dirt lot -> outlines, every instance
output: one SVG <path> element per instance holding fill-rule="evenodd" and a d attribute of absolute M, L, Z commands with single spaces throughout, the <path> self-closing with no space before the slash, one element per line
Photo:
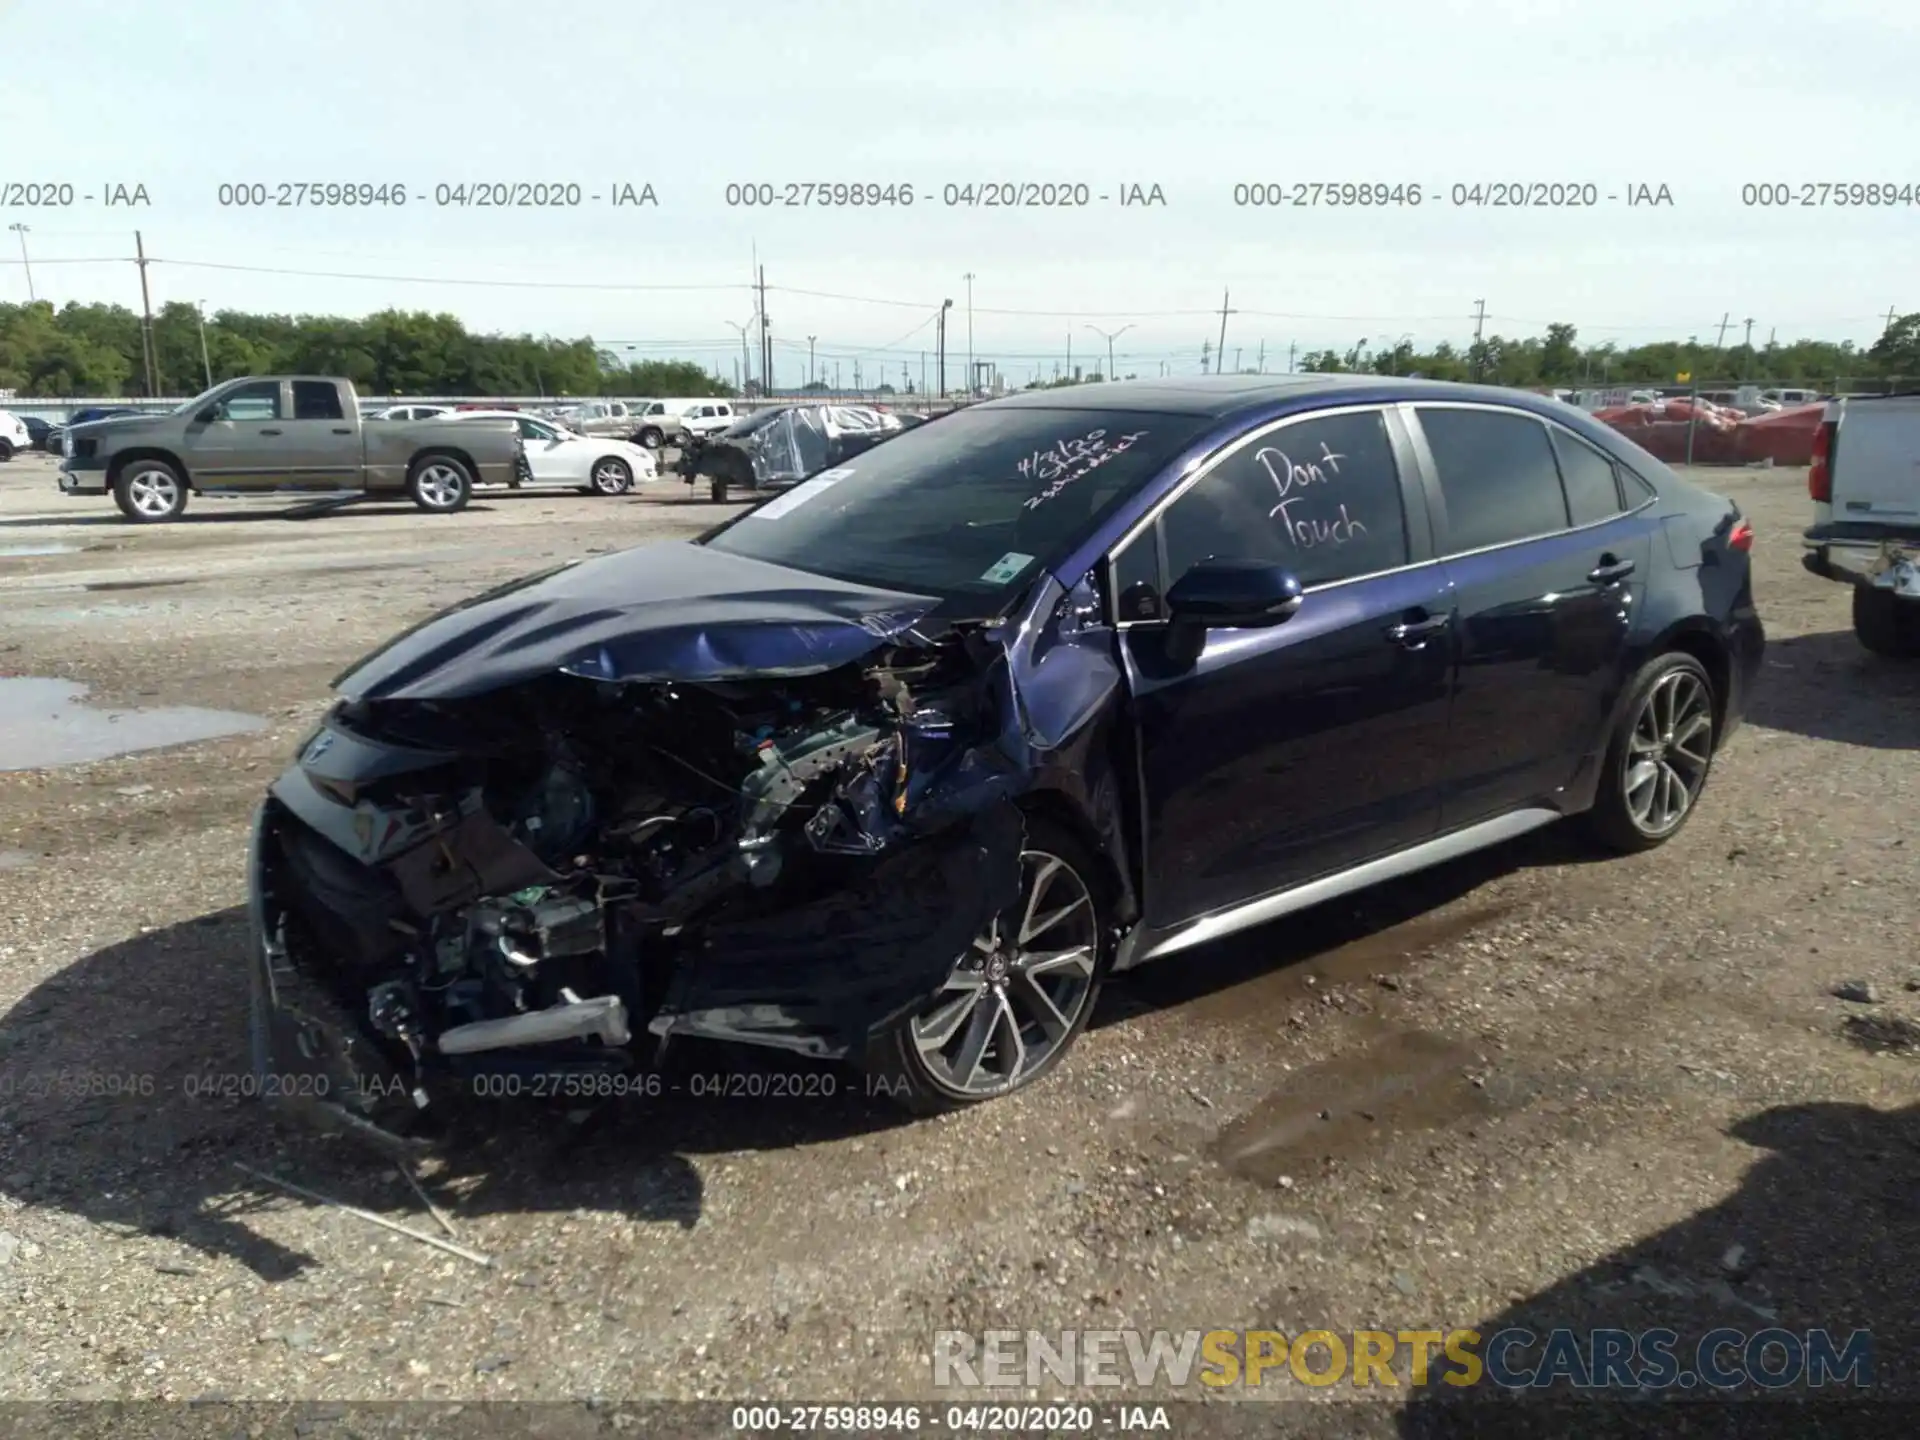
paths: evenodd
<path fill-rule="evenodd" d="M 1599 861 L 1555 830 L 1117 982 L 1068 1065 L 1035 1091 L 954 1118 L 910 1124 L 839 1071 L 810 1085 L 833 1098 L 653 1099 L 576 1135 L 550 1111 L 502 1110 L 491 1135 L 421 1177 L 485 1269 L 241 1174 L 236 1161 L 438 1234 L 403 1178 L 342 1144 L 275 1127 L 233 1088 L 244 1066 L 243 849 L 249 808 L 325 704 L 328 679 L 363 650 L 446 602 L 563 556 L 694 533 L 724 514 L 668 481 L 626 500 L 523 494 L 439 520 L 396 506 L 291 523 L 260 502 L 201 501 L 179 526 L 125 527 L 104 500 L 63 500 L 42 457 L 0 466 L 0 672 L 80 681 L 102 707 L 199 706 L 262 718 L 250 734 L 0 778 L 0 1392 L 8 1398 L 931 1397 L 930 1338 L 937 1329 L 1550 1326 L 1872 1328 L 1878 1390 L 1914 1393 L 1920 1270 L 1920 953 L 1920 671 L 1868 658 L 1848 633 L 1846 593 L 1798 567 L 1805 484 L 1799 471 L 1708 473 L 1752 518 L 1769 655 L 1748 722 L 1718 762 L 1703 807 L 1677 842 L 1651 855 Z M 1391 1432 L 1406 1392 L 1270 1385 L 1283 1399 L 1360 1403 L 1340 1423 Z"/>

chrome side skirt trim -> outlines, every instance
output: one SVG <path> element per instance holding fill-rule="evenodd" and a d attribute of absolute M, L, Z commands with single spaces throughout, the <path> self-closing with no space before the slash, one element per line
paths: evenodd
<path fill-rule="evenodd" d="M 1491 819 L 1318 879 L 1198 918 L 1167 931 L 1153 932 L 1138 926 L 1123 939 L 1113 969 L 1119 971 L 1274 920 L 1320 903 L 1472 853 L 1543 827 L 1563 818 L 1559 810 L 1531 807 Z"/>

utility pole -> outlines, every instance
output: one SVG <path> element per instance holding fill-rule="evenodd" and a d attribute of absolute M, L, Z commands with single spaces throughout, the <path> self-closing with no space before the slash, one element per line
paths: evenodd
<path fill-rule="evenodd" d="M 148 398 L 158 397 L 158 381 L 147 270 L 148 262 L 144 254 L 143 238 L 140 231 L 136 230 L 136 263 L 139 269 L 143 308 L 143 352 Z"/>
<path fill-rule="evenodd" d="M 205 332 L 204 299 L 196 302 L 200 346 L 202 355 L 206 386 L 211 389 L 214 383 L 212 375 Z"/>
<path fill-rule="evenodd" d="M 1719 334 L 1716 344 L 1716 350 L 1724 349 L 1724 336 L 1730 322 L 1730 311 L 1723 313 L 1723 319 L 1720 325 Z"/>
<path fill-rule="evenodd" d="M 1264 354 L 1265 346 L 1263 340 L 1260 344 L 1257 354 L 1256 366 L 1257 372 L 1264 375 Z"/>
<path fill-rule="evenodd" d="M 752 371 L 747 342 L 748 327 L 754 322 L 750 321 L 745 324 L 729 321 L 723 322 L 740 332 L 742 350 L 737 370 L 736 389 L 744 394 L 747 385 L 751 383 Z"/>
<path fill-rule="evenodd" d="M 1474 379 L 1481 379 L 1482 361 L 1481 349 L 1485 316 L 1485 300 L 1476 300 L 1476 312 L 1471 371 Z"/>
<path fill-rule="evenodd" d="M 1201 359 L 1202 375 L 1209 373 L 1209 363 L 1211 351 L 1211 345 L 1209 341 L 1203 340 Z"/>
<path fill-rule="evenodd" d="M 813 385 L 815 377 L 815 346 L 816 336 L 811 334 L 807 336 L 809 351 L 808 378 L 808 387 Z"/>
<path fill-rule="evenodd" d="M 1288 349 L 1288 354 L 1287 373 L 1294 373 L 1295 363 L 1296 344 L 1290 341 Z"/>
<path fill-rule="evenodd" d="M 1235 353 L 1235 362 L 1234 373 L 1239 374 L 1242 368 L 1241 363 L 1243 351 L 1242 347 L 1237 346 Z"/>
<path fill-rule="evenodd" d="M 1217 352 L 1216 369 L 1224 363 L 1224 345 L 1228 314 L 1233 313 L 1228 307 L 1230 293 L 1223 289 L 1223 302 L 1221 312 L 1221 323 L 1219 344 Z"/>
<path fill-rule="evenodd" d="M 1071 330 L 1066 335 L 1066 362 L 1065 373 L 1066 377 L 1070 379 L 1073 374 L 1071 358 Z"/>
<path fill-rule="evenodd" d="M 14 223 L 7 227 L 18 235 L 26 281 L 29 292 L 29 304 L 35 303 L 36 299 L 28 253 L 26 237 L 30 227 L 24 223 Z"/>
<path fill-rule="evenodd" d="M 759 303 L 759 319 L 761 334 L 763 392 L 771 396 L 774 382 L 769 317 L 766 310 L 766 285 L 763 265 L 758 273 Z"/>
<path fill-rule="evenodd" d="M 1742 372 L 1740 379 L 1745 380 L 1751 367 L 1753 356 L 1751 344 L 1751 337 L 1754 320 L 1750 317 L 1744 320 L 1745 331 L 1744 352 L 1741 366 Z"/>
<path fill-rule="evenodd" d="M 969 398 L 973 396 L 976 386 L 972 304 L 972 282 L 976 277 L 974 272 L 967 272 L 963 277 L 967 287 L 966 295 L 968 367 L 967 374 L 967 386 Z"/>
<path fill-rule="evenodd" d="M 924 397 L 927 393 L 927 357 L 925 351 L 920 351 L 920 381 L 919 392 Z"/>
<path fill-rule="evenodd" d="M 937 316 L 937 373 L 939 394 L 941 398 L 947 398 L 946 341 L 947 314 L 953 304 L 952 298 L 945 298 Z"/>

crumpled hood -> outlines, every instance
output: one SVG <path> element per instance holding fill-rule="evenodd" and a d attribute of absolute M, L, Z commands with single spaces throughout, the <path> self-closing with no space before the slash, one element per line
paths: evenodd
<path fill-rule="evenodd" d="M 857 659 L 924 618 L 939 602 L 934 598 L 865 587 L 685 542 L 666 542 L 577 562 L 531 576 L 461 603 L 403 633 L 336 678 L 334 687 L 353 700 L 389 699 L 444 700 L 479 695 L 556 672 L 609 681 L 707 681 L 820 673 Z"/>

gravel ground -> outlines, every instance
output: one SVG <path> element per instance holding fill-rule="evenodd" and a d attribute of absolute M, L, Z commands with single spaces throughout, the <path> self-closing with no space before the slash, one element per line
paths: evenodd
<path fill-rule="evenodd" d="M 102 707 L 205 707 L 260 717 L 261 728 L 226 738 L 0 778 L 0 1393 L 11 1399 L 932 1398 L 931 1333 L 986 1328 L 1423 1328 L 1577 1325 L 1872 1328 L 1878 1389 L 1913 1394 L 1920 1256 L 1920 960 L 1912 940 L 1920 873 L 1920 672 L 1865 656 L 1848 632 L 1846 592 L 1800 570 L 1801 471 L 1706 473 L 1755 520 L 1757 588 L 1771 642 L 1760 688 L 1686 832 L 1660 852 L 1600 861 L 1556 829 L 1116 982 L 1070 1062 L 1036 1090 L 956 1117 L 909 1123 L 846 1073 L 809 1071 L 806 1097 L 629 1101 L 592 1128 L 535 1107 L 503 1108 L 420 1181 L 486 1269 L 241 1173 L 266 1171 L 433 1234 L 436 1222 L 401 1175 L 345 1145 L 277 1125 L 234 1090 L 244 1065 L 243 850 L 250 806 L 325 704 L 327 680 L 360 652 L 443 604 L 557 558 L 694 533 L 725 514 L 669 480 L 625 500 L 524 493 L 436 519 L 396 506 L 290 523 L 264 501 L 199 501 L 185 524 L 122 526 L 106 501 L 59 498 L 42 456 L 0 467 L 0 673 L 70 679 Z M 1285 1386 L 1281 1396 L 1338 1405 L 1357 1432 L 1416 1425 L 1392 1391 Z M 716 1048 L 702 1056 L 763 1090 L 793 1072 Z M 1414 1407 L 1444 1431 L 1447 1406 Z"/>

